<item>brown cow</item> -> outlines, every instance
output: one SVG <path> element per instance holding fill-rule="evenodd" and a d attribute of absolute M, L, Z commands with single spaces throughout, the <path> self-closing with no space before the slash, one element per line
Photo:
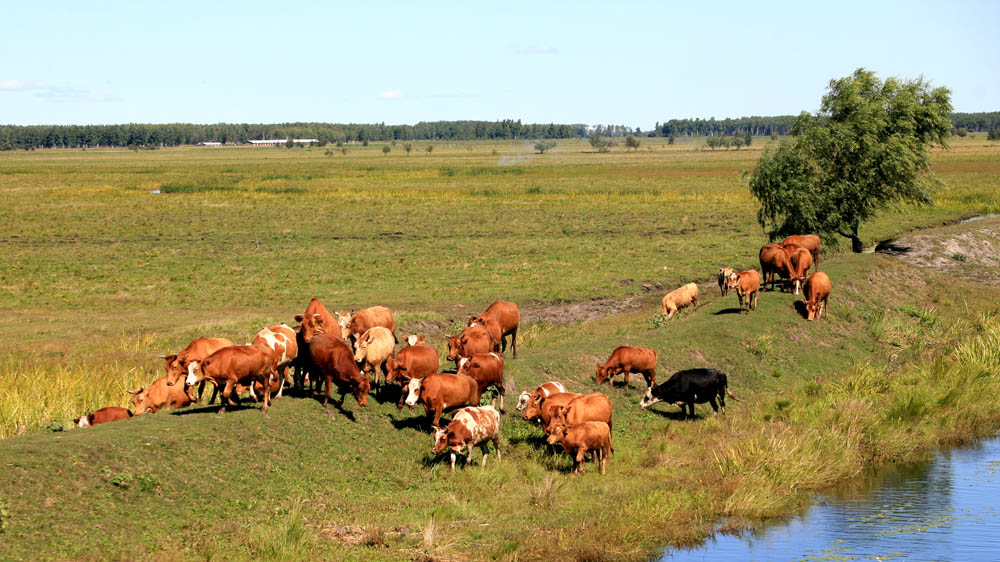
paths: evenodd
<path fill-rule="evenodd" d="M 621 346 L 615 349 L 607 361 L 603 364 L 597 363 L 596 382 L 600 384 L 619 373 L 623 373 L 626 387 L 630 389 L 630 373 L 642 374 L 649 387 L 655 385 L 656 371 L 655 372 L 658 355 L 655 350 L 640 347 L 626 346 Z"/>
<path fill-rule="evenodd" d="M 375 306 L 346 314 L 334 313 L 337 317 L 337 322 L 341 329 L 341 336 L 346 342 L 349 338 L 355 340 L 371 328 L 378 326 L 388 329 L 393 335 L 395 344 L 395 323 L 390 309 L 383 306 Z"/>
<path fill-rule="evenodd" d="M 554 423 L 571 426 L 590 421 L 598 421 L 606 423 L 612 429 L 613 406 L 609 398 L 604 393 L 596 392 L 576 397 L 563 406 L 555 406 L 552 412 L 552 416 L 545 428 L 546 433 L 550 433 Z"/>
<path fill-rule="evenodd" d="M 164 375 L 145 388 L 140 387 L 137 391 L 126 391 L 133 396 L 132 400 L 134 407 L 135 415 L 143 415 L 147 413 L 155 413 L 164 408 L 174 409 L 185 407 L 191 404 L 192 400 L 183 384 L 170 386 L 168 382 L 168 376 Z"/>
<path fill-rule="evenodd" d="M 721 268 L 720 269 L 717 279 L 722 297 L 728 295 L 729 290 L 735 287 L 736 281 L 736 272 L 731 268 Z"/>
<path fill-rule="evenodd" d="M 232 400 L 233 391 L 236 384 L 251 385 L 259 381 L 265 388 L 270 388 L 273 381 L 277 376 L 275 356 L 263 345 L 241 345 L 222 348 L 199 362 L 192 362 L 187 379 L 188 385 L 193 385 L 204 380 L 208 380 L 222 389 L 220 414 L 225 412 L 227 404 L 231 406 L 238 406 L 239 395 L 236 394 L 237 403 Z M 270 403 L 270 392 L 263 392 L 264 402 L 261 412 L 266 413 Z"/>
<path fill-rule="evenodd" d="M 134 414 L 130 411 L 121 407 L 105 407 L 85 416 L 73 419 L 73 422 L 80 428 L 131 418 Z"/>
<path fill-rule="evenodd" d="M 823 272 L 816 272 L 808 277 L 804 286 L 803 293 L 807 311 L 807 320 L 811 321 L 821 317 L 825 314 L 828 318 L 828 299 L 831 288 L 831 283 L 829 277 Z"/>
<path fill-rule="evenodd" d="M 419 344 L 426 343 L 427 336 L 424 332 L 420 334 L 412 334 L 406 338 L 406 342 L 408 346 L 414 346 Z"/>
<path fill-rule="evenodd" d="M 531 404 L 524 410 L 523 419 L 530 421 L 540 421 L 543 428 L 547 427 L 556 407 L 564 406 L 577 397 L 582 395 L 578 393 L 567 392 L 550 394 L 548 397 L 542 397 L 533 404 Z"/>
<path fill-rule="evenodd" d="M 811 253 L 806 248 L 800 247 L 794 247 L 790 256 L 791 272 L 790 277 L 793 287 L 793 294 L 798 295 L 809 269 L 813 264 L 813 259 Z"/>
<path fill-rule="evenodd" d="M 408 395 L 405 401 L 407 405 L 414 406 L 418 401 L 423 402 L 427 416 L 433 414 L 432 425 L 436 427 L 440 425 L 440 418 L 443 411 L 447 409 L 465 406 L 478 406 L 481 398 L 478 382 L 468 376 L 448 373 L 436 373 L 421 379 L 412 378 L 408 385 Z"/>
<path fill-rule="evenodd" d="M 294 316 L 295 321 L 301 324 L 300 329 L 303 341 L 307 344 L 311 342 L 314 336 L 321 333 L 330 333 L 337 337 L 339 336 L 339 332 L 336 328 L 338 324 L 337 320 L 318 299 L 312 298 L 303 314 Z"/>
<path fill-rule="evenodd" d="M 507 347 L 507 341 L 503 338 L 509 335 L 511 344 L 513 359 L 517 358 L 516 338 L 520 320 L 520 314 L 517 304 L 505 301 L 495 301 L 479 317 L 470 317 L 469 325 L 481 324 L 485 326 L 489 332 L 492 339 L 502 347 L 497 351 L 505 352 Z"/>
<path fill-rule="evenodd" d="M 540 398 L 547 397 L 553 394 L 566 392 L 566 388 L 562 383 L 555 381 L 549 381 L 538 386 L 532 392 L 525 388 L 519 396 L 516 408 L 518 411 L 522 411 L 539 400 Z"/>
<path fill-rule="evenodd" d="M 353 393 L 359 405 L 363 407 L 367 405 L 367 395 L 370 389 L 370 384 L 368 378 L 364 376 L 354 361 L 354 357 L 348 345 L 339 339 L 336 334 L 319 334 L 308 345 L 316 376 L 325 383 L 326 387 L 323 405 L 326 410 L 329 399 L 332 384 L 336 384 L 340 393 L 339 406 L 343 405 L 345 396 L 349 391 Z"/>
<path fill-rule="evenodd" d="M 425 343 L 406 346 L 393 356 L 388 358 L 385 363 L 387 372 L 386 383 L 391 384 L 398 381 L 402 389 L 396 407 L 401 409 L 406 395 L 405 389 L 411 378 L 420 379 L 437 372 L 440 365 L 438 353 L 433 347 Z"/>
<path fill-rule="evenodd" d="M 762 269 L 761 274 L 764 280 L 764 289 L 769 281 L 773 292 L 774 289 L 774 278 L 776 273 L 779 277 L 779 281 L 790 278 L 791 276 L 791 264 L 789 258 L 789 253 L 781 245 L 770 243 L 765 245 L 760 249 L 759 256 L 759 261 Z"/>
<path fill-rule="evenodd" d="M 592 421 L 572 426 L 556 425 L 546 440 L 551 445 L 561 445 L 564 450 L 574 461 L 573 474 L 583 474 L 582 466 L 586 453 L 592 451 L 599 463 L 601 475 L 606 474 L 606 463 L 613 449 L 611 442 L 611 428 L 603 422 Z"/>
<path fill-rule="evenodd" d="M 484 326 L 480 325 L 465 327 L 459 336 L 450 336 L 448 341 L 449 349 L 449 353 L 447 359 L 455 362 L 457 366 L 461 358 L 470 356 L 476 353 L 488 353 L 498 351 L 498 344 L 493 340 Z"/>
<path fill-rule="evenodd" d="M 371 371 L 376 385 L 379 381 L 379 370 L 385 377 L 387 373 L 386 360 L 392 356 L 395 344 L 395 337 L 389 329 L 379 326 L 375 326 L 366 331 L 358 337 L 355 346 L 354 361 L 360 365 L 363 372 Z"/>
<path fill-rule="evenodd" d="M 458 373 L 469 376 L 478 382 L 480 394 L 487 388 L 493 386 L 499 394 L 499 412 L 505 412 L 504 403 L 505 388 L 503 383 L 504 367 L 504 357 L 494 352 L 489 353 L 479 353 L 460 359 Z"/>
<path fill-rule="evenodd" d="M 435 444 L 431 453 L 436 455 L 450 448 L 451 472 L 455 471 L 456 454 L 461 454 L 463 449 L 468 449 L 466 463 L 471 462 L 473 447 L 479 444 L 483 454 L 482 467 L 485 467 L 488 454 L 488 442 L 492 441 L 497 452 L 497 458 L 500 459 L 500 444 L 499 437 L 500 415 L 491 405 L 483 407 L 467 407 L 459 410 L 446 428 L 435 428 L 434 435 Z"/>
<path fill-rule="evenodd" d="M 188 376 L 190 362 L 199 361 L 221 348 L 235 345 L 231 340 L 224 338 L 216 338 L 202 337 L 191 341 L 180 353 L 161 356 L 165 361 L 165 366 L 168 386 L 173 386 Z M 193 389 L 189 388 L 187 391 L 192 401 L 199 400 L 204 390 L 204 385 L 200 385 L 197 399 L 193 394 Z"/>
<path fill-rule="evenodd" d="M 265 346 L 274 354 L 278 376 L 278 396 L 280 397 L 285 382 L 292 384 L 291 376 L 287 369 L 295 360 L 298 354 L 297 333 L 290 327 L 282 323 L 281 325 L 264 328 L 257 333 L 252 344 Z"/>
<path fill-rule="evenodd" d="M 680 309 L 692 305 L 697 308 L 698 304 L 699 289 L 697 283 L 689 283 L 663 296 L 662 302 L 662 312 L 670 319 Z"/>
<path fill-rule="evenodd" d="M 761 278 L 759 273 L 753 269 L 741 272 L 737 276 L 737 282 L 736 291 L 739 301 L 741 314 L 743 311 L 743 306 L 745 301 L 747 306 L 746 312 L 748 313 L 752 307 L 756 311 L 758 295 L 761 288 Z"/>
<path fill-rule="evenodd" d="M 806 249 L 810 252 L 817 271 L 818 271 L 821 241 L 819 236 L 811 234 L 805 235 L 792 235 L 783 240 L 782 245 L 791 253 L 793 246 L 801 247 Z"/>

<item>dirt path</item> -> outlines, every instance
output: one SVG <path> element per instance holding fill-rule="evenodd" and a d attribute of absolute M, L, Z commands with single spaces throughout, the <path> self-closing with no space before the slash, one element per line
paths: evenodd
<path fill-rule="evenodd" d="M 924 230 L 882 242 L 876 248 L 876 252 L 892 255 L 910 263 L 991 285 L 1000 285 L 1000 217 L 992 217 L 943 227 Z"/>

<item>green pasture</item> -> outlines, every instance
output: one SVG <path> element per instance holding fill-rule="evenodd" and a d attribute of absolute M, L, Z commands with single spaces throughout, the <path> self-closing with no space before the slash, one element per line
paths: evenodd
<path fill-rule="evenodd" d="M 337 148 L 185 148 L 154 151 L 41 151 L 0 154 L 0 320 L 0 436 L 0 550 L 10 559 L 425 559 L 645 559 L 667 545 L 697 542 L 721 520 L 734 528 L 798 509 L 809 491 L 857 474 L 872 463 L 918 458 L 932 447 L 966 440 L 1000 428 L 1000 404 L 981 397 L 996 395 L 1000 329 L 996 317 L 998 290 L 878 255 L 829 252 L 820 262 L 834 283 L 830 319 L 808 324 L 791 294 L 766 292 L 752 315 L 736 314 L 736 296 L 720 297 L 712 279 L 719 266 L 751 267 L 764 240 L 742 177 L 768 140 L 755 138 L 750 150 L 705 152 L 697 140 L 669 145 L 644 141 L 638 152 L 595 154 L 584 141 L 561 141 L 552 152 L 534 155 L 529 143 L 437 143 L 429 155 L 418 141 L 409 157 L 399 146 L 384 156 L 380 144 Z M 82 430 L 68 428 L 71 418 L 104 405 L 126 405 L 125 389 L 147 384 L 162 371 L 157 356 L 178 349 L 195 336 L 214 335 L 245 342 L 262 326 L 292 319 L 314 295 L 336 310 L 382 304 L 393 308 L 403 331 L 425 331 L 439 350 L 466 317 L 499 298 L 520 303 L 524 320 L 518 359 L 506 363 L 518 389 L 556 378 L 577 391 L 603 390 L 615 404 L 614 454 L 607 476 L 570 477 L 568 456 L 548 452 L 537 429 L 509 412 L 503 419 L 503 459 L 448 474 L 447 462 L 435 459 L 418 411 L 396 411 L 394 395 L 361 408 L 351 399 L 327 416 L 314 399 L 280 398 L 265 417 L 253 406 L 219 417 L 203 406 Z M 935 207 L 893 209 L 861 232 L 868 242 L 1000 209 L 1000 150 L 968 139 L 934 158 L 942 185 Z M 637 407 L 645 384 L 634 376 L 632 390 L 593 383 L 594 364 L 622 343 L 658 348 L 660 381 L 682 367 L 715 366 L 727 372 L 735 395 L 724 418 L 700 405 L 698 421 L 681 421 L 674 406 Z M 693 279 L 703 284 L 702 305 L 664 323 L 656 314 L 663 292 Z M 637 309 L 582 321 L 552 312 L 594 299 L 631 299 Z"/>

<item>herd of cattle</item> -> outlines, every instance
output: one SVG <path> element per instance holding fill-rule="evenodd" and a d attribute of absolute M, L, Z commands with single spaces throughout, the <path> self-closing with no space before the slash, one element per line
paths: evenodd
<path fill-rule="evenodd" d="M 210 405 L 220 395 L 220 413 L 239 403 L 241 393 L 263 403 L 261 411 L 266 413 L 272 399 L 281 397 L 286 385 L 311 395 L 324 390 L 323 405 L 326 410 L 333 385 L 339 393 L 338 407 L 349 392 L 363 408 L 374 383 L 380 390 L 399 386 L 398 408 L 422 404 L 434 433 L 434 455 L 450 450 L 452 471 L 458 454 L 466 454 L 468 463 L 476 446 L 482 448 L 484 466 L 491 441 L 499 457 L 500 414 L 505 411 L 504 354 L 509 343 L 513 357 L 517 357 L 517 333 L 521 315 L 516 304 L 498 300 L 479 316 L 472 316 L 460 334 L 448 337 L 447 360 L 455 362 L 455 372 L 442 372 L 438 351 L 426 341 L 426 335 L 410 335 L 399 350 L 392 310 L 380 305 L 347 314 L 331 313 L 314 297 L 301 315 L 296 315 L 297 329 L 284 324 L 262 328 L 248 345 L 237 345 L 225 338 L 200 337 L 176 354 L 163 355 L 166 373 L 148 386 L 131 392 L 134 412 L 118 407 L 107 407 L 73 421 L 82 427 L 185 406 L 201 400 L 207 383 L 213 387 Z M 582 472 L 582 460 L 590 452 L 604 474 L 610 453 L 613 405 L 605 393 L 571 393 L 561 382 L 549 381 L 520 394 L 517 405 L 526 420 L 540 423 L 550 445 L 559 445 L 574 460 L 574 473 Z M 621 373 L 628 390 L 632 373 L 643 376 L 648 388 L 639 406 L 646 408 L 661 401 L 679 406 L 683 415 L 694 415 L 694 403 L 709 403 L 715 411 L 725 413 L 725 396 L 737 399 L 728 388 L 727 375 L 715 369 L 688 369 L 673 374 L 667 381 L 656 385 L 657 351 L 641 347 L 619 346 L 604 363 L 597 363 L 596 380 L 598 385 Z M 820 239 L 814 235 L 788 237 L 782 244 L 766 244 L 759 253 L 763 277 L 773 285 L 776 273 L 793 292 L 804 291 L 809 321 L 820 315 L 825 308 L 831 285 L 826 274 L 817 271 L 806 278 L 809 267 L 818 266 Z M 725 267 L 719 274 L 719 287 L 724 296 L 734 288 L 740 301 L 740 311 L 755 309 L 762 276 L 754 269 L 738 273 Z M 698 285 L 692 282 L 664 296 L 662 309 L 669 319 L 681 308 L 698 303 Z M 480 406 L 484 391 L 495 388 L 494 405 Z M 447 426 L 440 425 L 445 411 L 456 411 Z"/>

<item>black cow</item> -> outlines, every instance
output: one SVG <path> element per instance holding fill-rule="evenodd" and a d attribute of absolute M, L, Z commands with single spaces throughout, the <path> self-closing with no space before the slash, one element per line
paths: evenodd
<path fill-rule="evenodd" d="M 716 403 L 717 396 L 721 405 L 723 415 L 725 411 L 725 395 L 727 394 L 735 400 L 739 400 L 727 389 L 727 374 L 715 369 L 698 368 L 679 371 L 675 373 L 665 382 L 648 389 L 640 404 L 641 408 L 646 408 L 658 402 L 663 401 L 681 406 L 682 413 L 687 414 L 685 404 L 690 411 L 690 417 L 694 417 L 694 404 L 709 402 L 714 410 L 718 413 L 719 409 Z"/>

